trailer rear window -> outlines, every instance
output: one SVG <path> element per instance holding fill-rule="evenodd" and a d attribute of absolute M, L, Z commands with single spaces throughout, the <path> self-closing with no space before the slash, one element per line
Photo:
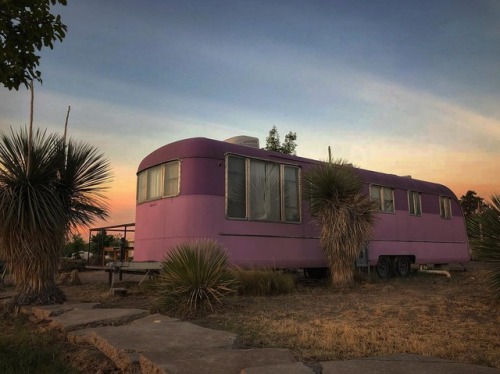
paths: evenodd
<path fill-rule="evenodd" d="M 442 196 L 441 195 L 439 199 L 440 207 L 440 214 L 441 218 L 447 219 L 451 219 L 452 215 L 451 208 L 451 198 Z"/>
<path fill-rule="evenodd" d="M 245 158 L 237 156 L 227 156 L 226 183 L 226 213 L 228 218 L 245 219 L 260 221 L 267 221 L 300 222 L 300 213 L 299 169 L 298 167 L 260 160 Z"/>
<path fill-rule="evenodd" d="M 421 194 L 417 192 L 413 191 L 408 191 L 408 197 L 409 211 L 410 215 L 419 216 L 423 215 L 422 214 L 421 201 Z"/>
<path fill-rule="evenodd" d="M 179 193 L 180 167 L 180 161 L 173 161 L 164 164 L 155 166 L 142 171 L 138 174 L 137 193 L 137 203 L 139 204 L 148 201 L 169 197 L 177 196 Z"/>
<path fill-rule="evenodd" d="M 395 189 L 376 185 L 370 185 L 370 199 L 378 204 L 378 210 L 382 212 L 388 212 L 392 213 L 395 209 L 394 204 L 394 190 Z"/>

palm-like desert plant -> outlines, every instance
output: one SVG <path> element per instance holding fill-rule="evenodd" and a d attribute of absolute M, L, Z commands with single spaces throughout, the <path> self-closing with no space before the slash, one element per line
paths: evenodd
<path fill-rule="evenodd" d="M 312 215 L 320 230 L 320 245 L 326 256 L 330 269 L 333 285 L 337 287 L 347 286 L 354 281 L 353 274 L 354 264 L 359 252 L 367 243 L 373 234 L 373 223 L 375 207 L 367 195 L 362 192 L 362 181 L 353 166 L 342 160 L 311 166 L 304 174 L 304 186 L 305 198 L 309 200 Z"/>
<path fill-rule="evenodd" d="M 90 223 L 96 217 L 104 218 L 108 209 L 102 200 L 102 183 L 110 179 L 109 163 L 93 148 L 82 143 L 69 142 L 67 148 L 61 136 L 37 130 L 30 142 L 27 130 L 21 130 L 17 135 L 12 130 L 10 135 L 0 134 L 0 257 L 4 258 L 15 279 L 16 291 L 10 303 L 13 306 L 32 304 L 50 304 L 65 301 L 65 296 L 55 283 L 55 276 L 66 233 L 70 227 L 80 224 Z"/>
<path fill-rule="evenodd" d="M 493 267 L 489 274 L 489 285 L 497 297 L 500 298 L 500 194 L 491 196 L 492 205 L 480 214 L 469 218 L 467 222 L 470 235 L 470 243 L 473 250 L 475 258 L 479 260 L 490 261 L 494 262 Z"/>
<path fill-rule="evenodd" d="M 187 316 L 201 315 L 213 310 L 214 306 L 221 303 L 224 297 L 235 292 L 237 283 L 228 268 L 228 261 L 227 256 L 221 244 L 209 239 L 201 239 L 181 244 L 175 247 L 162 262 L 162 268 L 158 282 L 158 287 L 160 296 L 158 306 L 163 312 L 182 317 Z"/>

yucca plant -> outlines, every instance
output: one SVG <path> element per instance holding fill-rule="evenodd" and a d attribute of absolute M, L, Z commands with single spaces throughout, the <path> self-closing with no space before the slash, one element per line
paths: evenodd
<path fill-rule="evenodd" d="M 64 245 L 64 239 L 69 229 L 75 225 L 91 223 L 94 218 L 106 218 L 107 208 L 102 199 L 103 183 L 110 179 L 109 163 L 94 148 L 83 143 L 77 143 L 70 140 L 67 146 L 61 136 L 37 130 L 31 139 L 26 129 L 21 129 L 19 133 L 0 134 L 0 257 L 5 260 L 14 277 L 16 285 L 15 293 L 10 302 L 11 307 L 32 304 L 50 304 L 62 302 L 66 299 L 64 294 L 56 284 L 55 279 L 60 254 Z"/>
<path fill-rule="evenodd" d="M 373 235 L 373 225 L 375 206 L 368 196 L 362 192 L 363 183 L 355 168 L 343 160 L 338 160 L 333 162 L 324 163 L 312 166 L 304 172 L 304 187 L 305 199 L 310 200 L 310 207 L 313 218 L 320 230 L 320 245 L 327 259 L 330 270 L 332 284 L 337 287 L 345 287 L 354 281 L 353 271 L 356 258 L 361 250 L 367 243 Z"/>
<path fill-rule="evenodd" d="M 171 251 L 162 262 L 162 267 L 158 281 L 158 288 L 160 296 L 158 300 L 158 307 L 163 312 L 181 317 L 203 315 L 213 310 L 215 306 L 221 304 L 225 297 L 235 292 L 237 283 L 228 267 L 228 258 L 222 245 L 214 240 L 206 239 L 200 239 L 180 244 Z"/>
<path fill-rule="evenodd" d="M 496 297 L 500 298 L 500 195 L 491 195 L 492 205 L 480 214 L 469 218 L 468 221 L 468 231 L 473 235 L 470 235 L 470 243 L 473 250 L 475 258 L 479 260 L 490 261 L 494 261 L 493 268 L 489 271 L 488 278 L 488 284 L 493 291 Z"/>

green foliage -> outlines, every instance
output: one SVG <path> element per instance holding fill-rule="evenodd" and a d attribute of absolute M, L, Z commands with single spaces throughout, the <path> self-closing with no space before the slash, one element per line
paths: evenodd
<path fill-rule="evenodd" d="M 488 208 L 488 204 L 484 203 L 484 198 L 479 197 L 475 191 L 469 190 L 466 194 L 461 196 L 460 200 L 460 204 L 463 212 L 466 218 L 479 213 L 483 211 Z"/>
<path fill-rule="evenodd" d="M 269 135 L 266 139 L 266 145 L 265 149 L 286 154 L 296 155 L 295 149 L 297 146 L 295 142 L 297 138 L 296 133 L 289 132 L 285 137 L 284 143 L 280 144 L 280 138 L 276 126 L 272 126 L 274 127 L 269 131 Z"/>
<path fill-rule="evenodd" d="M 295 291 L 295 279 L 291 274 L 276 270 L 260 269 L 247 269 L 249 270 L 239 269 L 234 272 L 235 277 L 239 282 L 238 292 L 240 295 L 259 296 L 267 296 L 285 294 Z"/>
<path fill-rule="evenodd" d="M 18 90 L 22 83 L 28 88 L 31 81 L 36 80 L 42 82 L 41 73 L 38 69 L 40 56 L 35 53 L 45 47 L 53 48 L 53 43 L 57 40 L 62 41 L 65 36 L 67 28 L 61 21 L 60 15 L 55 16 L 50 13 L 51 5 L 59 4 L 66 5 L 66 0 L 2 0 L 0 8 L 0 51 L 2 58 L 0 58 L 0 81 L 6 88 Z"/>
<path fill-rule="evenodd" d="M 102 230 L 102 231 L 95 235 L 92 235 L 91 239 L 91 243 L 95 243 L 96 248 L 111 247 L 116 247 L 120 246 L 121 242 L 121 235 L 113 235 L 107 234 L 106 230 Z M 128 246 L 128 244 L 126 241 L 126 246 Z"/>
<path fill-rule="evenodd" d="M 470 239 L 470 243 L 473 251 L 474 257 L 479 260 L 495 262 L 493 267 L 489 274 L 489 285 L 494 292 L 496 296 L 500 298 L 500 195 L 493 195 L 491 198 L 493 205 L 481 214 L 471 217 L 468 221 L 468 229 L 472 234 Z"/>
<path fill-rule="evenodd" d="M 27 328 L 27 316 L 20 315 L 14 319 L 7 316 L 2 317 L 1 323 L 4 328 L 0 337 L 0 373 L 5 374 L 9 374 L 38 373 L 42 374 L 63 373 L 76 373 L 79 372 L 63 362 L 65 350 L 65 343 L 51 333 L 37 334 L 33 334 L 31 330 Z"/>
<path fill-rule="evenodd" d="M 162 312 L 181 317 L 203 315 L 213 310 L 216 305 L 221 304 L 225 297 L 235 292 L 237 283 L 228 268 L 228 259 L 223 247 L 218 243 L 212 240 L 200 240 L 178 245 L 172 250 L 162 262 L 162 267 L 158 281 L 158 286 L 160 297 L 158 301 L 158 307 Z"/>
<path fill-rule="evenodd" d="M 16 293 L 11 300 L 12 306 L 34 303 L 47 304 L 65 301 L 65 296 L 55 283 L 54 277 L 59 263 L 59 259 L 66 235 L 74 227 L 90 223 L 96 218 L 106 218 L 108 209 L 102 194 L 105 188 L 102 184 L 110 180 L 110 165 L 97 150 L 89 145 L 71 140 L 66 144 L 61 136 L 37 130 L 30 144 L 28 130 L 22 130 L 17 134 L 0 134 L 0 255 L 12 271 L 16 280 Z"/>
<path fill-rule="evenodd" d="M 66 243 L 64 247 L 64 256 L 67 257 L 71 257 L 72 254 L 75 253 L 82 251 L 86 251 L 88 248 L 88 244 L 85 242 L 80 234 L 72 234 L 72 236 L 71 240 Z"/>
<path fill-rule="evenodd" d="M 375 206 L 368 196 L 362 192 L 363 183 L 353 166 L 342 160 L 338 160 L 332 163 L 324 163 L 312 166 L 304 172 L 304 197 L 310 201 L 310 209 L 316 223 L 320 229 L 320 244 L 329 264 L 333 285 L 339 287 L 347 286 L 354 281 L 353 274 L 354 263 L 360 251 L 370 239 L 373 234 L 373 225 Z"/>

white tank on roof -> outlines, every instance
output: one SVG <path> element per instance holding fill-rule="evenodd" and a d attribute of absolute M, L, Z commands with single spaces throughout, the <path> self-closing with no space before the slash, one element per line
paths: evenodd
<path fill-rule="evenodd" d="M 229 143 L 247 146 L 255 148 L 259 148 L 259 138 L 241 135 L 240 136 L 236 136 L 225 140 L 224 141 Z"/>

